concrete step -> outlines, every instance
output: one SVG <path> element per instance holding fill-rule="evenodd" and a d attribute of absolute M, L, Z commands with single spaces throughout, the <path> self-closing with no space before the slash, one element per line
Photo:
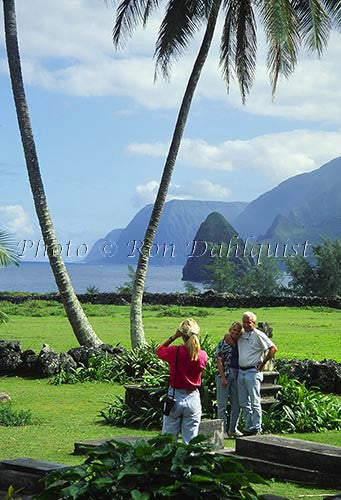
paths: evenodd
<path fill-rule="evenodd" d="M 236 453 L 245 457 L 259 459 L 275 463 L 316 471 L 330 475 L 336 474 L 340 475 L 341 467 L 341 447 L 332 446 L 319 443 L 271 435 L 262 435 L 245 437 L 236 440 Z"/>
<path fill-rule="evenodd" d="M 279 376 L 279 372 L 275 371 L 263 371 L 263 383 L 266 384 L 264 383 L 276 384 Z"/>
<path fill-rule="evenodd" d="M 4 460 L 0 461 L 0 489 L 5 490 L 11 485 L 17 490 L 22 488 L 24 493 L 36 493 L 43 490 L 43 480 L 46 475 L 53 470 L 65 467 L 65 465 L 56 463 L 42 461 L 29 458 L 17 458 L 19 459 Z"/>
<path fill-rule="evenodd" d="M 265 478 L 273 478 L 305 484 L 328 488 L 339 488 L 341 485 L 341 478 L 339 474 L 330 474 L 309 468 L 305 468 L 283 464 L 258 458 L 253 458 L 234 453 L 228 451 L 224 451 L 219 453 L 241 461 L 244 466 Z"/>
<path fill-rule="evenodd" d="M 282 386 L 275 384 L 265 383 L 267 384 L 262 383 L 264 384 L 261 384 L 261 389 L 260 391 L 262 399 L 264 397 L 271 396 L 275 397 L 278 393 L 282 387 Z"/>
<path fill-rule="evenodd" d="M 262 409 L 266 411 L 277 401 L 277 399 L 273 397 L 262 397 L 261 402 Z"/>

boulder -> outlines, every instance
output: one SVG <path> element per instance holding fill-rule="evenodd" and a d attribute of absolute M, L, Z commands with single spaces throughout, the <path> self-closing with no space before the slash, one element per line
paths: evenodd
<path fill-rule="evenodd" d="M 4 348 L 15 351 L 16 352 L 21 352 L 21 341 L 14 341 L 0 340 L 0 349 L 1 351 L 3 347 Z"/>
<path fill-rule="evenodd" d="M 104 356 L 107 352 L 110 356 L 114 356 L 121 353 L 126 352 L 124 348 L 120 346 L 113 346 L 109 344 L 103 344 L 96 348 L 90 347 L 80 346 L 69 350 L 68 353 L 74 360 L 78 364 L 76 365 L 82 364 L 88 367 L 88 361 L 91 356 Z"/>
<path fill-rule="evenodd" d="M 10 349 L 6 347 L 0 348 L 0 374 L 10 374 L 15 372 L 21 363 L 21 353 L 17 351 Z"/>
<path fill-rule="evenodd" d="M 21 356 L 22 361 L 21 365 L 17 368 L 16 372 L 22 375 L 34 375 L 37 373 L 38 367 L 38 356 L 33 350 L 29 349 L 24 351 Z"/>
<path fill-rule="evenodd" d="M 9 395 L 5 393 L 1 393 L 0 391 L 0 403 L 7 402 L 9 402 L 11 399 Z"/>
<path fill-rule="evenodd" d="M 60 364 L 59 354 L 55 353 L 53 349 L 48 345 L 44 344 L 42 349 L 39 354 L 38 361 L 37 360 L 38 371 L 42 377 L 49 377 L 54 375 L 59 372 Z"/>
<path fill-rule="evenodd" d="M 77 368 L 77 364 L 74 360 L 71 355 L 66 352 L 61 352 L 59 355 L 59 368 L 60 370 L 64 370 L 65 372 L 69 372 L 72 370 L 70 369 L 75 369 Z"/>

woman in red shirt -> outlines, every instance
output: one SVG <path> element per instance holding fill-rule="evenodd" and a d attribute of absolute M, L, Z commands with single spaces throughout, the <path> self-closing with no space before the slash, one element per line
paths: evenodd
<path fill-rule="evenodd" d="M 201 383 L 201 376 L 207 362 L 208 357 L 206 352 L 200 349 L 200 344 L 199 339 L 200 327 L 194 319 L 190 318 L 182 322 L 174 335 L 170 337 L 159 346 L 156 352 L 159 358 L 169 363 L 170 379 L 169 396 L 174 396 L 176 402 L 170 411 L 169 415 L 164 415 L 163 422 L 162 434 L 173 434 L 176 440 L 181 432 L 183 442 L 188 444 L 191 439 L 198 435 L 198 431 L 201 417 L 201 404 L 199 390 Z M 169 345 L 180 336 L 185 344 L 179 346 L 171 346 Z"/>

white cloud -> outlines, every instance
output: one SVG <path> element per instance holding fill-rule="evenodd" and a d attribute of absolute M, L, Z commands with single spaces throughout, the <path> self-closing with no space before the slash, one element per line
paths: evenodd
<path fill-rule="evenodd" d="M 305 130 L 295 130 L 290 132 L 263 135 L 247 140 L 228 140 L 222 143 L 212 145 L 202 140 L 195 140 L 185 139 L 182 144 L 179 155 L 179 162 L 190 166 L 208 170 L 221 170 L 230 171 L 238 169 L 239 173 L 245 170 L 254 169 L 275 184 L 291 176 L 316 169 L 328 160 L 341 155 L 341 132 L 325 132 Z M 164 157 L 168 147 L 167 144 L 158 143 L 152 144 L 139 144 L 135 143 L 128 146 L 128 153 L 158 157 Z"/>
<path fill-rule="evenodd" d="M 134 198 L 134 204 L 137 206 L 143 206 L 150 203 L 153 203 L 155 199 L 159 185 L 156 180 L 152 180 L 143 185 L 137 185 L 135 189 Z"/>
<path fill-rule="evenodd" d="M 174 199 L 182 199 L 221 200 L 225 201 L 231 196 L 231 190 L 228 188 L 212 182 L 206 179 L 199 179 L 185 185 L 180 185 L 172 184 L 170 185 L 167 197 L 167 201 Z M 134 202 L 137 207 L 140 207 L 155 201 L 155 199 L 159 185 L 156 180 L 151 180 L 145 184 L 136 186 L 134 196 Z"/>
<path fill-rule="evenodd" d="M 21 238 L 29 237 L 33 235 L 33 226 L 30 220 L 29 214 L 25 211 L 21 205 L 8 205 L 6 206 L 0 206 L 0 228 L 4 230 L 14 234 Z"/>

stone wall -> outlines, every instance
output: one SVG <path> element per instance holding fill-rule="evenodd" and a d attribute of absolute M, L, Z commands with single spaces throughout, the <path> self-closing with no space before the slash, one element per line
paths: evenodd
<path fill-rule="evenodd" d="M 333 360 L 325 360 L 319 361 L 308 359 L 303 360 L 293 359 L 275 359 L 275 368 L 281 375 L 288 375 L 289 378 L 295 378 L 301 382 L 305 382 L 307 387 L 317 386 L 322 392 L 329 393 L 341 394 L 341 364 L 340 364 Z"/>
<path fill-rule="evenodd" d="M 240 307 L 247 308 L 270 307 L 287 306 L 285 307 L 323 306 L 341 309 L 341 297 L 330 298 L 320 297 L 313 297 L 277 296 L 273 297 L 251 296 L 244 296 L 227 293 L 218 293 L 210 290 L 203 293 L 194 295 L 183 293 L 144 293 L 144 304 L 157 305 L 170 305 L 208 307 Z M 130 294 L 106 293 L 99 293 L 97 294 L 79 294 L 78 297 L 81 303 L 105 304 L 126 305 L 130 303 Z M 15 295 L 7 294 L 0 294 L 0 303 L 5 300 L 10 302 L 19 304 L 29 300 L 54 300 L 60 302 L 60 298 L 59 294 L 40 294 L 42 295 L 28 294 Z"/>
<path fill-rule="evenodd" d="M 108 344 L 104 344 L 98 348 L 90 348 L 82 346 L 73 348 L 66 352 L 56 353 L 49 345 L 44 344 L 38 355 L 32 350 L 22 350 L 20 341 L 8 341 L 0 340 L 0 375 L 5 375 L 16 374 L 22 376 L 28 376 L 49 377 L 55 375 L 62 369 L 69 372 L 72 367 L 74 369 L 82 365 L 87 366 L 90 356 L 95 355 L 106 355 L 114 356 L 125 351 L 122 347 L 115 347 Z"/>

